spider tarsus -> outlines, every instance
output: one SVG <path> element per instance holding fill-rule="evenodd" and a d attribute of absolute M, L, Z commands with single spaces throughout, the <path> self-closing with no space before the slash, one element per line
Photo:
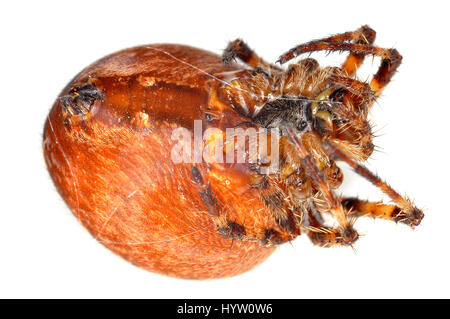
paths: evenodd
<path fill-rule="evenodd" d="M 218 232 L 223 236 L 226 238 L 230 238 L 234 240 L 236 239 L 240 239 L 240 240 L 244 239 L 246 235 L 246 231 L 244 226 L 236 222 L 227 220 L 225 226 L 221 227 L 218 228 Z"/>
<path fill-rule="evenodd" d="M 343 245 L 350 245 L 354 243 L 359 237 L 359 235 L 355 229 L 351 227 L 347 227 L 345 228 L 344 228 L 339 237 L 338 242 Z"/>
<path fill-rule="evenodd" d="M 371 44 L 375 41 L 376 35 L 376 31 L 371 28 L 371 27 L 367 25 L 363 25 L 361 28 L 362 33 L 365 41 L 367 44 Z"/>
<path fill-rule="evenodd" d="M 404 217 L 399 221 L 402 223 L 414 228 L 416 226 L 420 225 L 421 222 L 424 217 L 424 213 L 419 209 L 413 206 L 409 209 L 403 211 L 398 215 Z"/>
<path fill-rule="evenodd" d="M 280 233 L 272 228 L 268 229 L 267 228 L 264 232 L 264 237 L 262 241 L 261 240 L 261 245 L 266 246 L 273 246 L 278 245 L 285 242 L 285 241 Z"/>
<path fill-rule="evenodd" d="M 236 60 L 236 58 L 238 58 L 244 62 L 248 62 L 253 54 L 253 52 L 246 44 L 242 39 L 237 39 L 231 42 L 230 42 L 226 49 L 224 51 L 222 57 L 222 62 L 225 64 L 230 64 Z"/>

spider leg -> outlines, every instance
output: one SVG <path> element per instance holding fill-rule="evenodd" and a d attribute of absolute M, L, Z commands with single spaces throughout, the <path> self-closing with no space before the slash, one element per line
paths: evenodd
<path fill-rule="evenodd" d="M 422 211 L 413 205 L 413 203 L 408 199 L 403 197 L 384 181 L 383 181 L 377 176 L 371 172 L 364 166 L 358 163 L 348 156 L 337 147 L 325 139 L 324 145 L 330 155 L 345 162 L 358 174 L 365 178 L 377 187 L 384 193 L 390 197 L 393 201 L 401 210 L 400 214 L 405 217 L 404 223 L 413 226 L 419 225 L 424 215 Z"/>
<path fill-rule="evenodd" d="M 280 57 L 280 63 L 284 63 L 298 55 L 296 55 L 296 49 L 308 45 L 320 43 L 345 42 L 351 42 L 359 44 L 365 44 L 372 45 L 374 41 L 376 36 L 376 32 L 368 26 L 365 25 L 360 28 L 354 31 L 346 32 L 315 40 L 309 42 L 305 44 L 299 45 L 285 53 Z M 363 62 L 364 55 L 362 56 L 351 52 L 347 59 L 342 66 L 348 65 L 348 71 L 354 70 L 355 73 L 357 67 Z M 285 57 L 282 61 L 281 59 L 284 55 Z M 356 62 L 357 64 L 352 63 L 350 62 Z M 349 72 L 348 75 L 352 75 Z M 361 60 L 358 58 L 362 58 Z"/>
<path fill-rule="evenodd" d="M 354 230 L 352 225 L 348 218 L 348 214 L 344 209 L 340 201 L 336 197 L 324 177 L 322 172 L 318 169 L 311 156 L 307 151 L 302 143 L 292 130 L 288 128 L 286 132 L 291 143 L 296 147 L 298 154 L 302 161 L 305 170 L 312 180 L 314 184 L 318 187 L 326 201 L 330 205 L 328 209 L 339 224 L 339 233 L 342 238 L 342 243 L 348 245 L 354 242 L 358 237 L 358 233 Z"/>
<path fill-rule="evenodd" d="M 374 99 L 374 93 L 371 88 L 370 85 L 364 82 L 347 77 L 343 76 L 333 75 L 329 78 L 331 82 L 339 85 L 346 89 L 351 93 L 359 98 L 364 99 L 362 103 L 357 104 L 362 105 L 372 102 Z"/>
<path fill-rule="evenodd" d="M 229 220 L 222 216 L 218 217 L 212 216 L 213 220 L 216 226 L 218 231 L 223 237 L 228 238 L 233 240 L 254 241 L 259 243 L 263 246 L 267 246 L 267 247 L 279 245 L 289 241 L 296 237 L 297 235 L 293 236 L 289 233 L 280 231 L 276 229 L 272 228 L 260 229 L 251 229 L 244 224 L 241 224 L 235 221 Z"/>
<path fill-rule="evenodd" d="M 246 64 L 254 68 L 260 68 L 264 69 L 268 71 L 280 71 L 282 70 L 278 67 L 265 61 L 260 57 L 241 39 L 236 39 L 228 44 L 227 48 L 223 51 L 222 60 L 224 64 L 229 64 L 237 58 Z"/>
<path fill-rule="evenodd" d="M 357 44 L 362 44 L 373 45 L 376 35 L 376 33 L 373 29 L 366 25 L 365 25 L 354 31 L 342 33 L 318 40 L 310 42 L 348 42 L 350 41 Z M 341 69 L 349 76 L 354 75 L 357 70 L 363 63 L 365 57 L 365 53 L 357 53 L 351 52 L 342 65 Z"/>
<path fill-rule="evenodd" d="M 344 120 L 346 121 L 338 125 L 336 122 L 336 129 L 328 139 L 332 141 L 339 146 L 339 148 L 349 156 L 360 161 L 365 161 L 372 153 L 374 149 L 372 130 L 370 123 L 366 120 L 367 116 L 367 112 L 363 110 L 352 110 L 345 104 L 338 104 L 333 107 L 333 112 L 339 120 Z"/>
<path fill-rule="evenodd" d="M 349 76 L 353 76 L 362 64 L 366 55 L 362 53 L 355 53 L 351 52 L 341 67 L 344 72 Z M 361 44 L 366 44 L 371 45 L 374 43 L 376 32 L 368 26 L 366 24 L 356 31 L 350 32 L 352 35 L 352 39 L 354 43 Z"/>
<path fill-rule="evenodd" d="M 216 227 L 218 232 L 225 238 L 233 240 L 255 241 L 264 246 L 272 246 L 284 243 L 296 237 L 298 233 L 294 235 L 292 233 L 272 228 L 259 228 L 249 227 L 243 223 L 245 222 L 240 223 L 234 220 L 229 220 L 221 210 L 222 206 L 213 192 L 210 185 L 204 179 L 199 169 L 193 165 L 191 173 L 193 182 L 208 213 Z"/>
<path fill-rule="evenodd" d="M 329 51 L 349 51 L 353 54 L 358 54 L 362 56 L 368 54 L 381 57 L 381 64 L 377 72 L 373 77 L 370 83 L 371 88 L 377 98 L 380 95 L 385 86 L 389 83 L 392 77 L 401 63 L 402 57 L 396 49 L 387 49 L 374 46 L 370 44 L 353 43 L 343 42 L 344 41 L 337 42 L 329 41 L 331 40 L 340 40 L 339 34 L 338 36 L 332 37 L 322 40 L 317 40 L 300 45 L 288 51 L 281 56 L 277 62 L 283 64 L 303 53 L 326 50 Z"/>
<path fill-rule="evenodd" d="M 319 212 L 315 208 L 312 202 L 310 208 L 308 211 L 308 224 L 303 226 L 313 244 L 322 247 L 331 247 L 341 245 L 343 244 L 342 237 L 337 229 L 325 226 Z"/>
<path fill-rule="evenodd" d="M 352 197 L 342 198 L 341 201 L 343 206 L 350 211 L 350 216 L 359 217 L 369 217 L 378 218 L 404 223 L 412 227 L 411 221 L 402 213 L 402 209 L 396 205 L 392 205 L 386 204 L 379 202 L 372 202 Z"/>
<path fill-rule="evenodd" d="M 290 207 L 290 203 L 286 200 L 287 196 L 287 192 L 280 187 L 279 183 L 271 178 L 267 178 L 267 187 L 259 189 L 260 197 L 262 201 L 278 224 L 281 228 L 289 232 L 294 236 L 298 236 L 300 233 L 298 228 L 296 219 L 294 215 L 293 207 Z"/>

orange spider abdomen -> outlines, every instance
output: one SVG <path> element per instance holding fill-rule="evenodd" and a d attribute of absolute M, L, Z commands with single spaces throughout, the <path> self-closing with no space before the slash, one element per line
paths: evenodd
<path fill-rule="evenodd" d="M 175 128 L 182 127 L 192 130 L 194 120 L 207 121 L 208 114 L 226 114 L 228 122 L 239 121 L 238 117 L 217 94 L 221 75 L 242 71 L 236 66 L 223 66 L 219 56 L 199 49 L 178 45 L 151 45 L 124 50 L 106 57 L 89 66 L 73 79 L 61 93 L 50 112 L 44 130 L 44 157 L 51 176 L 59 192 L 75 215 L 94 237 L 107 247 L 127 260 L 148 270 L 176 277 L 203 279 L 236 275 L 246 271 L 265 260 L 275 250 L 256 242 L 232 240 L 221 235 L 211 217 L 211 212 L 193 175 L 193 166 L 202 176 L 207 186 L 214 187 L 217 206 L 227 218 L 263 228 L 276 227 L 260 201 L 256 201 L 252 190 L 246 188 L 248 175 L 238 170 L 211 170 L 204 163 L 192 164 L 175 164 L 171 159 L 172 133 Z"/>

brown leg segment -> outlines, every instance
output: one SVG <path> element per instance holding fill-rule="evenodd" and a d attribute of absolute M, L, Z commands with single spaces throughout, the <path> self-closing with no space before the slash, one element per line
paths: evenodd
<path fill-rule="evenodd" d="M 349 77 L 355 74 L 357 70 L 362 64 L 365 58 L 365 54 L 357 53 L 350 53 L 346 60 L 342 66 L 342 70 L 346 72 Z M 353 39 L 354 43 L 371 45 L 374 43 L 376 32 L 368 26 L 364 25 L 358 30 L 353 33 Z"/>
<path fill-rule="evenodd" d="M 342 33 L 325 38 L 314 40 L 304 44 L 302 44 L 292 49 L 285 53 L 280 57 L 279 62 L 283 64 L 293 58 L 302 53 L 312 51 L 305 51 L 305 47 L 313 47 L 318 44 L 329 43 L 337 43 L 352 42 L 355 44 L 372 45 L 375 39 L 376 33 L 373 29 L 366 25 L 355 31 Z M 348 62 L 344 62 L 344 65 L 348 65 L 349 71 L 354 70 L 350 75 L 354 73 L 358 67 L 363 61 L 365 54 L 361 52 L 359 53 L 352 52 L 350 56 L 347 58 Z M 351 65 L 350 61 L 351 62 L 356 62 L 356 64 Z M 350 57 L 353 55 L 355 57 Z"/>
<path fill-rule="evenodd" d="M 346 42 L 350 41 L 357 44 L 363 44 L 372 45 L 374 42 L 376 36 L 376 32 L 368 26 L 366 24 L 357 30 L 349 32 L 342 33 L 318 40 L 310 42 Z M 342 70 L 346 72 L 348 76 L 352 76 L 362 64 L 364 60 L 365 54 L 361 53 L 355 53 L 351 52 L 345 61 L 342 66 Z"/>
<path fill-rule="evenodd" d="M 212 216 L 213 220 L 216 225 L 218 231 L 223 237 L 228 238 L 234 240 L 255 241 L 259 243 L 263 246 L 267 246 L 267 247 L 279 245 L 289 241 L 297 236 L 286 232 L 281 232 L 275 229 L 271 228 L 249 231 L 245 224 L 240 224 L 234 221 L 229 220 L 222 217 L 218 217 Z"/>
<path fill-rule="evenodd" d="M 265 174 L 255 173 L 252 174 L 250 179 L 251 183 L 251 187 L 257 189 L 260 199 L 279 227 L 289 233 L 294 237 L 300 235 L 300 231 L 298 226 L 300 218 L 294 214 L 295 212 L 295 208 L 289 197 L 289 192 L 286 186 L 280 178 L 276 176 L 270 176 Z"/>
<path fill-rule="evenodd" d="M 313 42 L 344 42 L 351 41 L 356 43 L 367 44 L 373 44 L 374 40 L 375 40 L 376 32 L 371 28 L 367 25 L 364 25 L 357 30 L 343 33 L 334 35 L 324 38 L 318 40 L 310 41 Z"/>
<path fill-rule="evenodd" d="M 304 227 L 307 230 L 308 236 L 313 244 L 322 247 L 330 247 L 339 246 L 347 243 L 344 241 L 344 237 L 340 234 L 338 230 L 323 225 L 322 221 L 319 220 L 312 206 L 311 209 L 308 213 L 309 225 Z"/>
<path fill-rule="evenodd" d="M 219 217 L 220 209 L 216 200 L 212 193 L 211 188 L 204 180 L 199 169 L 195 166 L 193 166 L 191 172 L 192 177 L 195 184 L 198 188 L 198 192 L 203 202 L 207 209 L 208 213 L 212 216 Z"/>
<path fill-rule="evenodd" d="M 401 63 L 402 57 L 396 49 L 387 49 L 374 46 L 368 44 L 341 42 L 330 42 L 330 40 L 338 40 L 345 37 L 345 33 L 337 36 L 328 38 L 323 40 L 312 41 L 298 46 L 281 55 L 277 62 L 283 64 L 303 53 L 326 50 L 329 51 L 349 51 L 354 55 L 364 56 L 368 54 L 381 57 L 382 59 L 381 66 L 371 81 L 370 85 L 376 97 L 380 95 L 385 86 L 389 83 L 392 77 Z M 356 68 L 349 66 L 347 72 L 352 72 Z M 347 62 L 343 64 L 345 66 Z"/>
<path fill-rule="evenodd" d="M 408 219 L 403 212 L 401 208 L 395 205 L 384 204 L 380 202 L 372 202 L 363 200 L 356 198 L 341 198 L 342 205 L 349 210 L 350 216 L 359 217 L 366 217 L 379 218 L 389 220 L 396 222 L 401 222 L 410 225 Z"/>
<path fill-rule="evenodd" d="M 281 71 L 281 69 L 276 66 L 265 61 L 261 58 L 241 39 L 237 39 L 229 43 L 222 56 L 222 60 L 224 64 L 228 64 L 232 62 L 237 58 L 248 65 L 254 68 L 262 68 L 268 71 Z"/>
<path fill-rule="evenodd" d="M 290 228 L 286 226 L 287 224 L 293 227 L 292 231 L 286 232 L 281 232 L 275 229 L 259 229 L 256 231 L 249 231 L 246 227 L 244 223 L 241 224 L 228 219 L 222 214 L 219 203 L 217 201 L 208 183 L 205 182 L 199 170 L 196 166 L 193 166 L 191 173 L 194 184 L 198 187 L 199 194 L 202 200 L 205 205 L 210 216 L 217 228 L 217 230 L 223 237 L 235 240 L 255 241 L 264 246 L 275 246 L 286 242 L 294 238 L 299 235 L 299 230 L 292 218 L 292 214 L 286 216 L 291 219 L 284 220 L 286 224 L 283 228 Z"/>
<path fill-rule="evenodd" d="M 294 237 L 300 234 L 295 217 L 294 216 L 292 207 L 289 207 L 289 203 L 285 199 L 287 196 L 283 191 L 275 187 L 274 185 L 266 190 L 260 190 L 260 195 L 261 199 L 276 221 L 279 226 L 293 235 Z"/>
<path fill-rule="evenodd" d="M 402 60 L 402 57 L 396 49 L 389 49 L 389 56 L 382 59 L 381 65 L 378 71 L 374 76 L 371 81 L 370 85 L 375 94 L 376 98 L 380 95 L 382 91 L 389 83 L 395 73 L 397 69 L 400 65 Z"/>
<path fill-rule="evenodd" d="M 306 227 L 308 232 L 308 236 L 313 244 L 322 247 L 331 247 L 337 245 L 337 231 L 329 228 L 320 223 L 316 218 L 312 212 L 308 212 L 309 221 L 310 225 Z"/>
<path fill-rule="evenodd" d="M 382 181 L 379 177 L 369 171 L 367 168 L 350 158 L 335 145 L 328 141 L 325 141 L 324 144 L 329 154 L 336 158 L 345 162 L 357 173 L 365 178 L 377 187 L 384 193 L 390 197 L 398 206 L 401 210 L 400 214 L 402 215 L 402 222 L 411 226 L 415 226 L 419 225 L 424 215 L 422 211 L 413 205 L 413 203 L 408 199 L 403 197 L 390 186 L 386 182 Z"/>
<path fill-rule="evenodd" d="M 292 130 L 288 129 L 286 131 L 289 139 L 296 148 L 301 159 L 305 170 L 312 180 L 315 185 L 319 188 L 323 196 L 330 205 L 329 210 L 338 223 L 339 225 L 339 233 L 342 238 L 342 244 L 346 244 L 349 245 L 358 239 L 358 233 L 354 230 L 352 225 L 349 220 L 346 212 L 341 204 L 337 199 L 324 177 L 322 172 L 316 166 L 311 156 L 304 147 L 302 143 Z"/>
<path fill-rule="evenodd" d="M 370 102 L 374 97 L 374 93 L 371 88 L 369 84 L 347 77 L 334 75 L 330 77 L 331 81 L 340 85 L 351 93 L 363 99 L 367 102 Z"/>

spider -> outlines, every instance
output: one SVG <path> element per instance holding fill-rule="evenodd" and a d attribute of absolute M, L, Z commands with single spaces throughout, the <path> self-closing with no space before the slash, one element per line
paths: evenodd
<path fill-rule="evenodd" d="M 230 42 L 222 57 L 223 64 L 232 65 L 239 60 L 249 68 L 250 72 L 233 80 L 223 88 L 223 94 L 237 112 L 250 119 L 252 123 L 265 128 L 277 128 L 281 131 L 280 148 L 280 168 L 277 174 L 268 175 L 259 173 L 257 169 L 252 170 L 250 179 L 252 187 L 258 189 L 260 198 L 279 226 L 290 235 L 266 229 L 263 233 L 250 235 L 243 225 L 218 219 L 217 224 L 222 235 L 237 239 L 256 239 L 266 245 L 275 245 L 293 238 L 305 231 L 313 243 L 320 246 L 352 245 L 360 236 L 353 226 L 357 217 L 367 216 L 400 222 L 413 227 L 419 225 L 424 215 L 410 200 L 399 193 L 360 163 L 366 161 L 374 150 L 372 129 L 367 118 L 372 106 L 383 90 L 388 84 L 401 63 L 402 57 L 396 49 L 386 49 L 373 45 L 376 33 L 368 26 L 363 26 L 357 30 L 335 35 L 296 46 L 280 56 L 277 62 L 282 65 L 302 54 L 318 51 L 348 51 L 349 55 L 341 67 L 320 67 L 316 59 L 306 58 L 291 64 L 285 71 L 277 65 L 266 62 L 253 51 L 240 39 Z M 358 174 L 365 178 L 390 197 L 394 205 L 338 196 L 335 191 L 343 182 L 343 175 L 335 161 L 344 161 Z M 369 83 L 357 80 L 355 75 L 367 55 L 381 57 L 381 64 Z M 330 227 L 324 224 L 323 214 L 331 214 L 337 223 L 337 227 Z"/>
<path fill-rule="evenodd" d="M 248 270 L 269 256 L 277 245 L 290 241 L 301 234 L 307 234 L 314 244 L 325 247 L 352 245 L 360 236 L 354 228 L 356 217 L 368 216 L 400 222 L 413 227 L 419 225 L 424 215 L 408 198 L 402 196 L 360 163 L 366 161 L 374 150 L 372 130 L 367 118 L 371 108 L 398 68 L 402 59 L 397 50 L 374 47 L 375 32 L 366 25 L 359 29 L 300 45 L 283 54 L 276 64 L 266 63 L 240 39 L 230 43 L 221 57 L 208 51 L 177 44 L 151 44 L 118 51 L 95 62 L 78 74 L 61 93 L 50 112 L 46 123 L 43 143 L 46 163 L 57 188 L 76 216 L 99 241 L 128 260 L 149 270 L 184 278 L 214 278 L 235 275 Z M 335 192 L 344 179 L 337 161 L 344 161 L 357 173 L 370 181 L 392 199 L 393 205 L 339 196 Z M 321 50 L 350 52 L 342 67 L 321 67 L 313 58 L 305 58 L 285 68 L 281 66 L 299 55 Z M 355 76 L 366 55 L 381 57 L 381 65 L 369 83 L 358 81 Z M 230 134 L 233 139 L 249 139 L 248 146 L 270 145 L 270 151 L 256 156 L 242 144 L 220 144 L 230 130 L 243 129 Z M 212 162 L 200 161 L 205 149 L 207 155 L 245 155 L 248 161 Z M 182 132 L 190 139 L 194 133 L 194 157 L 191 156 L 191 140 L 174 140 L 174 132 Z M 173 150 L 185 150 L 190 152 L 179 161 L 172 158 Z M 264 132 L 264 139 L 250 140 L 249 130 Z M 324 221 L 330 216 L 337 222 L 332 226 Z M 276 170 L 269 170 L 275 158 L 278 165 Z M 211 128 L 215 133 L 204 137 Z M 195 152 L 200 143 L 204 150 Z M 201 130 L 196 130 L 196 123 L 201 123 Z M 210 148 L 217 141 L 220 148 Z"/>

